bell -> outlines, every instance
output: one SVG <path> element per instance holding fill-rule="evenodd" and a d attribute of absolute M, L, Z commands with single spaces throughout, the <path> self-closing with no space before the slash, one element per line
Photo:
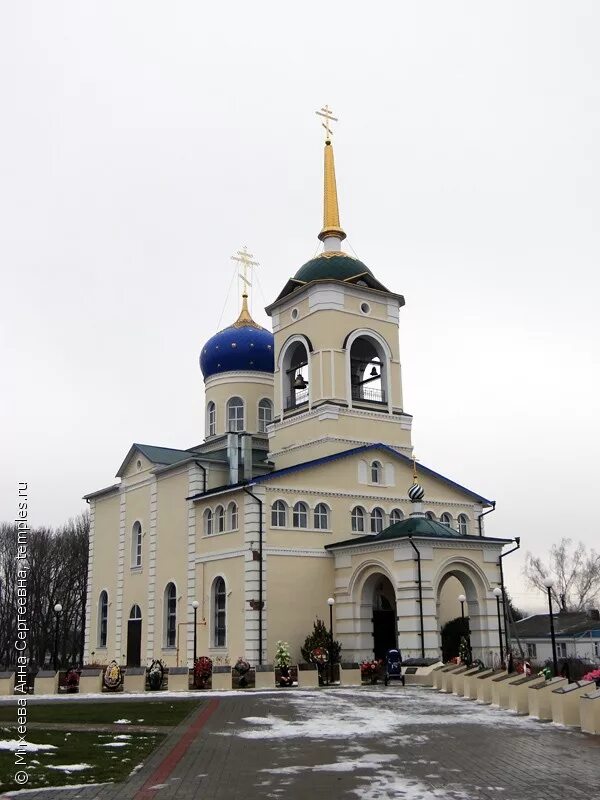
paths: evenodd
<path fill-rule="evenodd" d="M 292 386 L 294 390 L 302 390 L 306 388 L 308 384 L 307 383 L 300 372 L 298 372 Z"/>
<path fill-rule="evenodd" d="M 370 376 L 373 377 L 379 377 L 379 373 L 377 372 L 377 368 L 374 366 L 373 366 L 370 372 Z"/>

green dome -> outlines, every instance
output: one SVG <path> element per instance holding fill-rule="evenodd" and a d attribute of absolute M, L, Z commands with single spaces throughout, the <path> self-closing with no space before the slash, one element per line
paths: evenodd
<path fill-rule="evenodd" d="M 343 281 L 363 273 L 373 276 L 370 269 L 362 262 L 345 254 L 340 253 L 333 255 L 322 254 L 304 264 L 294 276 L 295 280 L 307 283 L 313 281 L 331 279 Z"/>

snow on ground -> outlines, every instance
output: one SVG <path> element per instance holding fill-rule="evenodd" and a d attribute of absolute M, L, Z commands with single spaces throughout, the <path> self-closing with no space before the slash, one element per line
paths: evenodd
<path fill-rule="evenodd" d="M 84 763 L 78 764 L 56 765 L 48 765 L 48 769 L 60 770 L 64 771 L 68 773 L 76 771 L 80 771 L 91 768 L 92 765 Z"/>
<path fill-rule="evenodd" d="M 21 742 L 18 740 L 0 740 L 0 750 L 9 750 L 13 751 L 18 750 L 22 750 L 26 752 L 35 752 L 43 750 L 51 750 L 56 749 L 56 746 L 51 744 L 39 744 L 35 743 Z"/>
<path fill-rule="evenodd" d="M 120 719 L 115 720 L 113 724 L 131 724 L 131 720 L 124 718 Z"/>
<path fill-rule="evenodd" d="M 104 783 L 71 784 L 67 786 L 49 786 L 34 788 L 27 788 L 8 791 L 1 796 L 4 798 L 9 798 L 16 797 L 20 798 L 24 795 L 41 792 L 42 787 L 44 792 L 61 792 L 66 789 L 71 790 L 104 786 L 109 785 L 109 781 Z"/>

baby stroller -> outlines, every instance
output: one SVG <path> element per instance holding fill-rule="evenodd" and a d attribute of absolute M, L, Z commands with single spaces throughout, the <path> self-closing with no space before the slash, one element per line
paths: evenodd
<path fill-rule="evenodd" d="M 401 681 L 403 686 L 405 685 L 405 678 L 401 670 L 402 660 L 400 651 L 396 649 L 391 649 L 387 651 L 386 660 L 386 668 L 384 680 L 384 684 L 387 686 L 390 680 L 397 680 Z"/>

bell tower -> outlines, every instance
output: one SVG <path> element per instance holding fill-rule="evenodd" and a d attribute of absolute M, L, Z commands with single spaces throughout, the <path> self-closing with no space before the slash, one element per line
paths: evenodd
<path fill-rule="evenodd" d="M 275 355 L 274 391 L 274 425 L 270 428 L 269 447 L 271 460 L 280 468 L 374 442 L 383 442 L 409 455 L 413 452 L 410 435 L 412 418 L 403 408 L 399 339 L 399 311 L 405 299 L 387 289 L 364 263 L 340 249 L 346 235 L 340 223 L 334 156 L 330 123 L 337 120 L 326 106 L 316 113 L 322 117 L 325 131 L 324 159 L 323 225 L 318 237 L 323 243 L 323 251 L 305 264 L 290 278 L 277 298 L 266 310 L 272 319 Z"/>

